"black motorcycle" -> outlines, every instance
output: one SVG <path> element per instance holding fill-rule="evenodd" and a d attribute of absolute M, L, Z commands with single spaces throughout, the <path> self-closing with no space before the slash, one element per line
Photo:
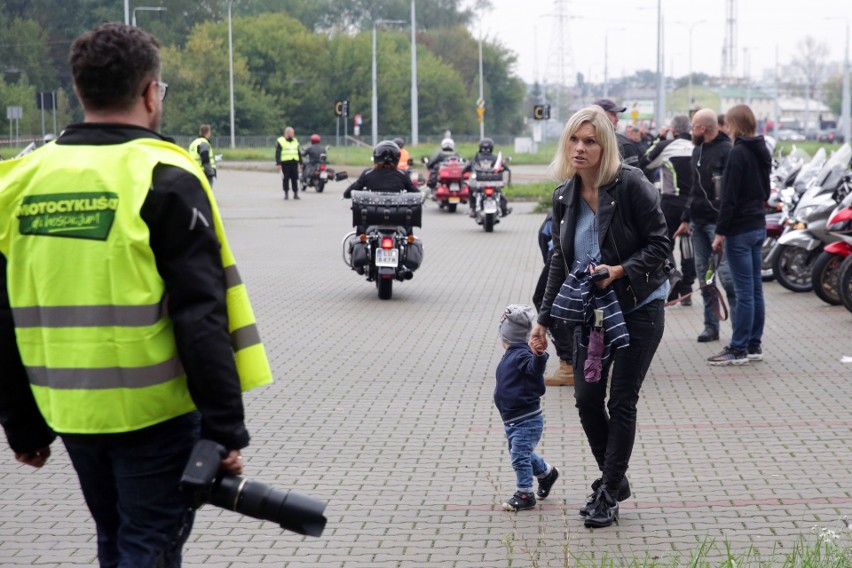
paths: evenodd
<path fill-rule="evenodd" d="M 330 168 L 327 163 L 327 156 L 324 152 L 320 157 L 319 163 L 314 165 L 308 174 L 303 176 L 302 183 L 302 192 L 306 191 L 308 187 L 313 187 L 319 193 L 323 192 L 325 186 L 328 181 L 340 181 L 348 178 L 347 172 L 342 172 L 336 173 L 334 169 Z"/>
<path fill-rule="evenodd" d="M 475 169 L 467 181 L 471 197 L 474 201 L 474 216 L 477 224 L 482 225 L 485 232 L 493 232 L 495 224 L 499 223 L 502 216 L 501 204 L 503 200 L 503 171 L 508 171 L 507 167 L 498 172 L 490 170 Z"/>
<path fill-rule="evenodd" d="M 421 226 L 423 193 L 386 193 L 366 191 L 352 191 L 352 224 L 360 229 L 346 235 L 343 241 L 343 259 L 346 264 L 360 275 L 366 276 L 367 281 L 376 283 L 379 299 L 386 300 L 392 298 L 393 282 L 413 279 L 413 272 L 420 267 L 423 259 L 423 248 L 421 240 L 413 234 L 412 228 Z"/>

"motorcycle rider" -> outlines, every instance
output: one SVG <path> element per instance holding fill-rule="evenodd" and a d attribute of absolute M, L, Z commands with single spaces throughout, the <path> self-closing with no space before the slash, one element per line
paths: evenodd
<path fill-rule="evenodd" d="M 496 165 L 497 157 L 493 154 L 494 144 L 492 139 L 488 138 L 484 138 L 480 141 L 478 151 L 474 158 L 465 165 L 462 173 L 474 171 L 492 171 Z M 502 191 L 500 193 L 500 208 L 504 217 L 512 212 L 512 208 L 508 208 L 506 198 Z M 476 213 L 476 200 L 472 196 L 469 202 L 470 208 L 469 217 L 475 217 Z M 501 162 L 499 172 L 492 172 L 501 174 L 506 169 Z M 473 186 L 470 191 L 474 191 Z"/>
<path fill-rule="evenodd" d="M 400 149 L 400 159 L 397 167 L 401 170 L 406 171 L 413 165 L 413 161 L 411 157 L 409 152 L 404 148 L 405 140 L 401 137 L 396 137 L 393 141 Z"/>
<path fill-rule="evenodd" d="M 455 145 L 452 138 L 447 137 L 442 140 L 441 145 L 441 149 L 427 162 L 427 168 L 429 171 L 429 177 L 426 185 L 431 189 L 435 188 L 437 184 L 438 170 L 442 163 L 452 157 L 460 158 L 459 154 L 455 152 Z"/>
<path fill-rule="evenodd" d="M 396 143 L 390 140 L 380 142 L 374 149 L 372 158 L 374 166 L 363 171 L 359 178 L 344 191 L 343 198 L 351 198 L 352 192 L 366 190 L 387 193 L 419 192 L 408 176 L 397 168 L 400 157 L 400 149 Z M 360 235 L 366 233 L 366 227 L 358 225 L 355 230 Z"/>
<path fill-rule="evenodd" d="M 318 167 L 322 159 L 322 156 L 326 155 L 326 148 L 320 144 L 321 138 L 319 134 L 313 133 L 310 138 L 310 145 L 300 152 L 305 159 L 302 174 L 302 191 L 304 192 L 308 185 L 310 178 Z"/>

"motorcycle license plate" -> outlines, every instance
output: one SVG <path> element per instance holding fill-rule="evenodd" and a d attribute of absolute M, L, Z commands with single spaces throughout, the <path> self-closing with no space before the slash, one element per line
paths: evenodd
<path fill-rule="evenodd" d="M 448 202 L 452 204 L 456 204 L 460 203 L 460 198 L 458 197 L 449 197 Z"/>
<path fill-rule="evenodd" d="M 328 173 L 326 172 L 321 172 L 319 178 L 324 181 L 328 179 Z"/>
<path fill-rule="evenodd" d="M 489 200 L 484 202 L 483 208 L 485 214 L 493 214 L 497 212 L 497 204 L 493 200 Z"/>
<path fill-rule="evenodd" d="M 398 249 L 391 249 L 389 250 L 381 249 L 376 250 L 376 259 L 375 263 L 377 267 L 398 267 L 398 257 L 399 253 Z"/>

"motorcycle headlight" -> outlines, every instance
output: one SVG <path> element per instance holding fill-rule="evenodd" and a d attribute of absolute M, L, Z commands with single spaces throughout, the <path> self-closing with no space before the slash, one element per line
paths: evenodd
<path fill-rule="evenodd" d="M 795 218 L 797 222 L 807 224 L 811 217 L 818 208 L 819 206 L 813 205 L 815 206 L 808 206 L 796 211 Z"/>

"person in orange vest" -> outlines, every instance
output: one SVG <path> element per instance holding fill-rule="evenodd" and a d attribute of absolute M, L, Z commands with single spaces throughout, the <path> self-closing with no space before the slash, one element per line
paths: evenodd
<path fill-rule="evenodd" d="M 405 142 L 405 138 L 399 137 L 393 140 L 397 145 L 400 149 L 400 158 L 397 168 L 404 171 L 408 171 L 411 166 L 413 165 L 413 161 L 411 157 L 409 152 L 404 148 Z"/>

